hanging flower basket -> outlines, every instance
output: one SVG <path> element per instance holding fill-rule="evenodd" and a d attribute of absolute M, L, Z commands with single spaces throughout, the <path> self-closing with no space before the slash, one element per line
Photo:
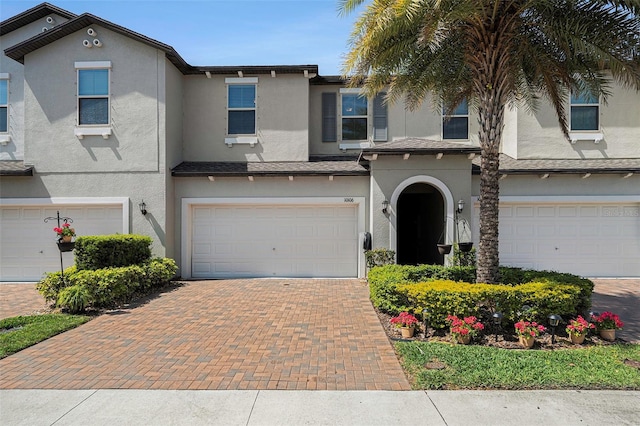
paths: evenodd
<path fill-rule="evenodd" d="M 462 252 L 470 252 L 473 246 L 473 242 L 461 242 L 459 243 L 458 244 L 459 250 Z"/>
<path fill-rule="evenodd" d="M 66 242 L 58 241 L 57 244 L 60 252 L 68 252 L 72 251 L 75 247 L 75 242 Z"/>
<path fill-rule="evenodd" d="M 445 255 L 450 253 L 452 248 L 452 245 L 448 244 L 437 244 L 437 246 L 438 250 L 441 255 Z"/>

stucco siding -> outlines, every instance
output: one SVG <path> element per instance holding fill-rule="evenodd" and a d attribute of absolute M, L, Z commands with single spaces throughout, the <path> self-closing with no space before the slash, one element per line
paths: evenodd
<path fill-rule="evenodd" d="M 640 102 L 638 102 L 639 92 L 612 85 L 612 94 L 608 100 L 608 104 L 600 104 L 599 122 L 604 139 L 598 143 L 591 140 L 578 140 L 574 145 L 567 141 L 561 133 L 556 115 L 552 107 L 543 103 L 537 112 L 532 114 L 521 108 L 518 112 L 518 144 L 517 159 L 536 158 L 592 159 L 597 158 L 640 158 L 640 146 L 638 142 L 640 138 Z M 565 109 L 570 110 L 568 100 Z"/>
<path fill-rule="evenodd" d="M 224 76 L 214 75 L 209 79 L 204 76 L 185 76 L 184 87 L 184 161 L 308 161 L 309 150 L 308 129 L 309 125 L 308 108 L 309 91 L 308 80 L 301 75 L 280 74 L 274 78 L 269 75 L 252 76 L 258 78 L 256 98 L 257 121 L 256 126 L 258 142 L 253 147 L 248 144 L 235 144 L 230 147 L 224 143 L 227 133 L 227 87 Z M 233 75 L 225 77 L 238 77 Z"/>
<path fill-rule="evenodd" d="M 8 73 L 10 76 L 8 85 L 9 89 L 8 97 L 9 109 L 9 116 L 8 129 L 7 133 L 10 137 L 10 141 L 5 145 L 0 145 L 0 160 L 24 160 L 24 134 L 25 130 L 24 123 L 24 66 L 20 63 L 9 58 L 4 55 L 4 50 L 22 41 L 41 33 L 43 28 L 52 28 L 53 26 L 47 23 L 46 18 L 42 18 L 36 21 L 19 28 L 0 37 L 0 73 Z M 54 14 L 49 15 L 55 19 L 56 26 L 66 21 L 66 19 Z"/>
<path fill-rule="evenodd" d="M 25 56 L 25 113 L 27 118 L 25 137 L 29 142 L 26 147 L 25 160 L 33 164 L 38 172 L 70 172 L 158 171 L 160 162 L 160 130 L 165 124 L 161 122 L 159 90 L 164 83 L 160 74 L 164 69 L 164 56 L 158 54 L 157 50 L 136 42 L 129 38 L 96 26 L 97 37 L 104 43 L 102 47 L 85 48 L 82 43 L 88 36 L 85 30 L 79 31 Z M 77 74 L 74 63 L 78 61 L 111 61 L 110 84 L 110 118 L 112 133 L 107 140 L 100 136 L 86 136 L 81 141 L 73 134 L 77 121 Z"/>

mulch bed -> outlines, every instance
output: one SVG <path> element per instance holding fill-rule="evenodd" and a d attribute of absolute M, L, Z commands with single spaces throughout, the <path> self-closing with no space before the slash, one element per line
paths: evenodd
<path fill-rule="evenodd" d="M 588 334 L 583 344 L 579 345 L 575 345 L 571 343 L 563 325 L 556 328 L 555 342 L 553 345 L 549 327 L 547 332 L 536 338 L 533 349 L 547 350 L 568 349 L 577 349 L 599 345 L 610 345 L 618 343 L 626 343 L 623 339 L 618 338 L 613 342 L 605 341 L 597 335 L 592 333 Z M 402 338 L 400 330 L 390 323 L 392 316 L 380 311 L 376 309 L 378 317 L 389 339 L 393 342 L 399 341 L 438 342 L 444 342 L 451 343 L 455 341 L 447 329 L 434 329 L 429 327 L 427 336 L 424 335 L 424 328 L 422 323 L 416 330 L 413 338 L 408 339 Z M 497 339 L 495 337 L 493 325 L 485 325 L 485 334 L 481 334 L 472 340 L 471 344 L 509 349 L 523 349 L 519 342 L 516 334 L 510 330 L 502 329 L 498 330 Z"/>

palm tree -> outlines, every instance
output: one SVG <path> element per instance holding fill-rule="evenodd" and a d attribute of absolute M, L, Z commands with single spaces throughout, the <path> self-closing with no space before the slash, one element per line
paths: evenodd
<path fill-rule="evenodd" d="M 504 121 L 504 110 L 509 105 L 522 105 L 536 111 L 542 99 L 551 104 L 556 111 L 561 129 L 568 140 L 568 129 L 565 105 L 571 91 L 602 98 L 606 102 L 613 81 L 640 91 L 640 63 L 638 59 L 638 42 L 640 35 L 640 0 L 599 1 L 569 0 L 372 0 L 356 21 L 350 40 L 350 48 L 344 64 L 344 76 L 350 77 L 351 85 L 362 87 L 367 95 L 373 95 L 384 87 L 388 88 L 387 102 L 395 102 L 403 97 L 409 107 L 417 107 L 429 93 L 439 103 L 452 111 L 465 98 L 477 112 L 481 153 L 480 202 L 480 229 L 478 255 L 477 282 L 498 282 L 499 253 L 498 248 L 499 152 Z M 341 0 L 340 11 L 345 14 L 353 13 L 366 0 Z"/>

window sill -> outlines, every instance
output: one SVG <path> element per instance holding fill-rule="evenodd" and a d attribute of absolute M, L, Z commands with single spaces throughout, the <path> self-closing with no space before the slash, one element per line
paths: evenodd
<path fill-rule="evenodd" d="M 82 140 L 86 136 L 101 136 L 105 139 L 107 139 L 111 136 L 112 132 L 111 127 L 76 127 L 74 130 L 74 134 L 78 139 Z"/>
<path fill-rule="evenodd" d="M 340 143 L 339 148 L 339 149 L 343 150 L 352 149 L 358 149 L 369 148 L 373 146 L 372 142 L 366 141 L 360 141 L 362 142 L 344 143 Z"/>
<path fill-rule="evenodd" d="M 602 132 L 578 132 L 570 131 L 569 133 L 571 144 L 575 144 L 579 140 L 588 140 L 593 141 L 597 144 L 605 138 Z"/>
<path fill-rule="evenodd" d="M 4 135 L 0 135 L 0 145 L 4 146 L 8 144 L 11 140 L 11 135 L 7 134 L 2 134 Z"/>
<path fill-rule="evenodd" d="M 226 137 L 225 139 L 225 143 L 228 147 L 232 147 L 233 145 L 240 144 L 247 144 L 253 147 L 258 143 L 258 139 L 257 136 L 237 136 L 235 137 Z"/>

